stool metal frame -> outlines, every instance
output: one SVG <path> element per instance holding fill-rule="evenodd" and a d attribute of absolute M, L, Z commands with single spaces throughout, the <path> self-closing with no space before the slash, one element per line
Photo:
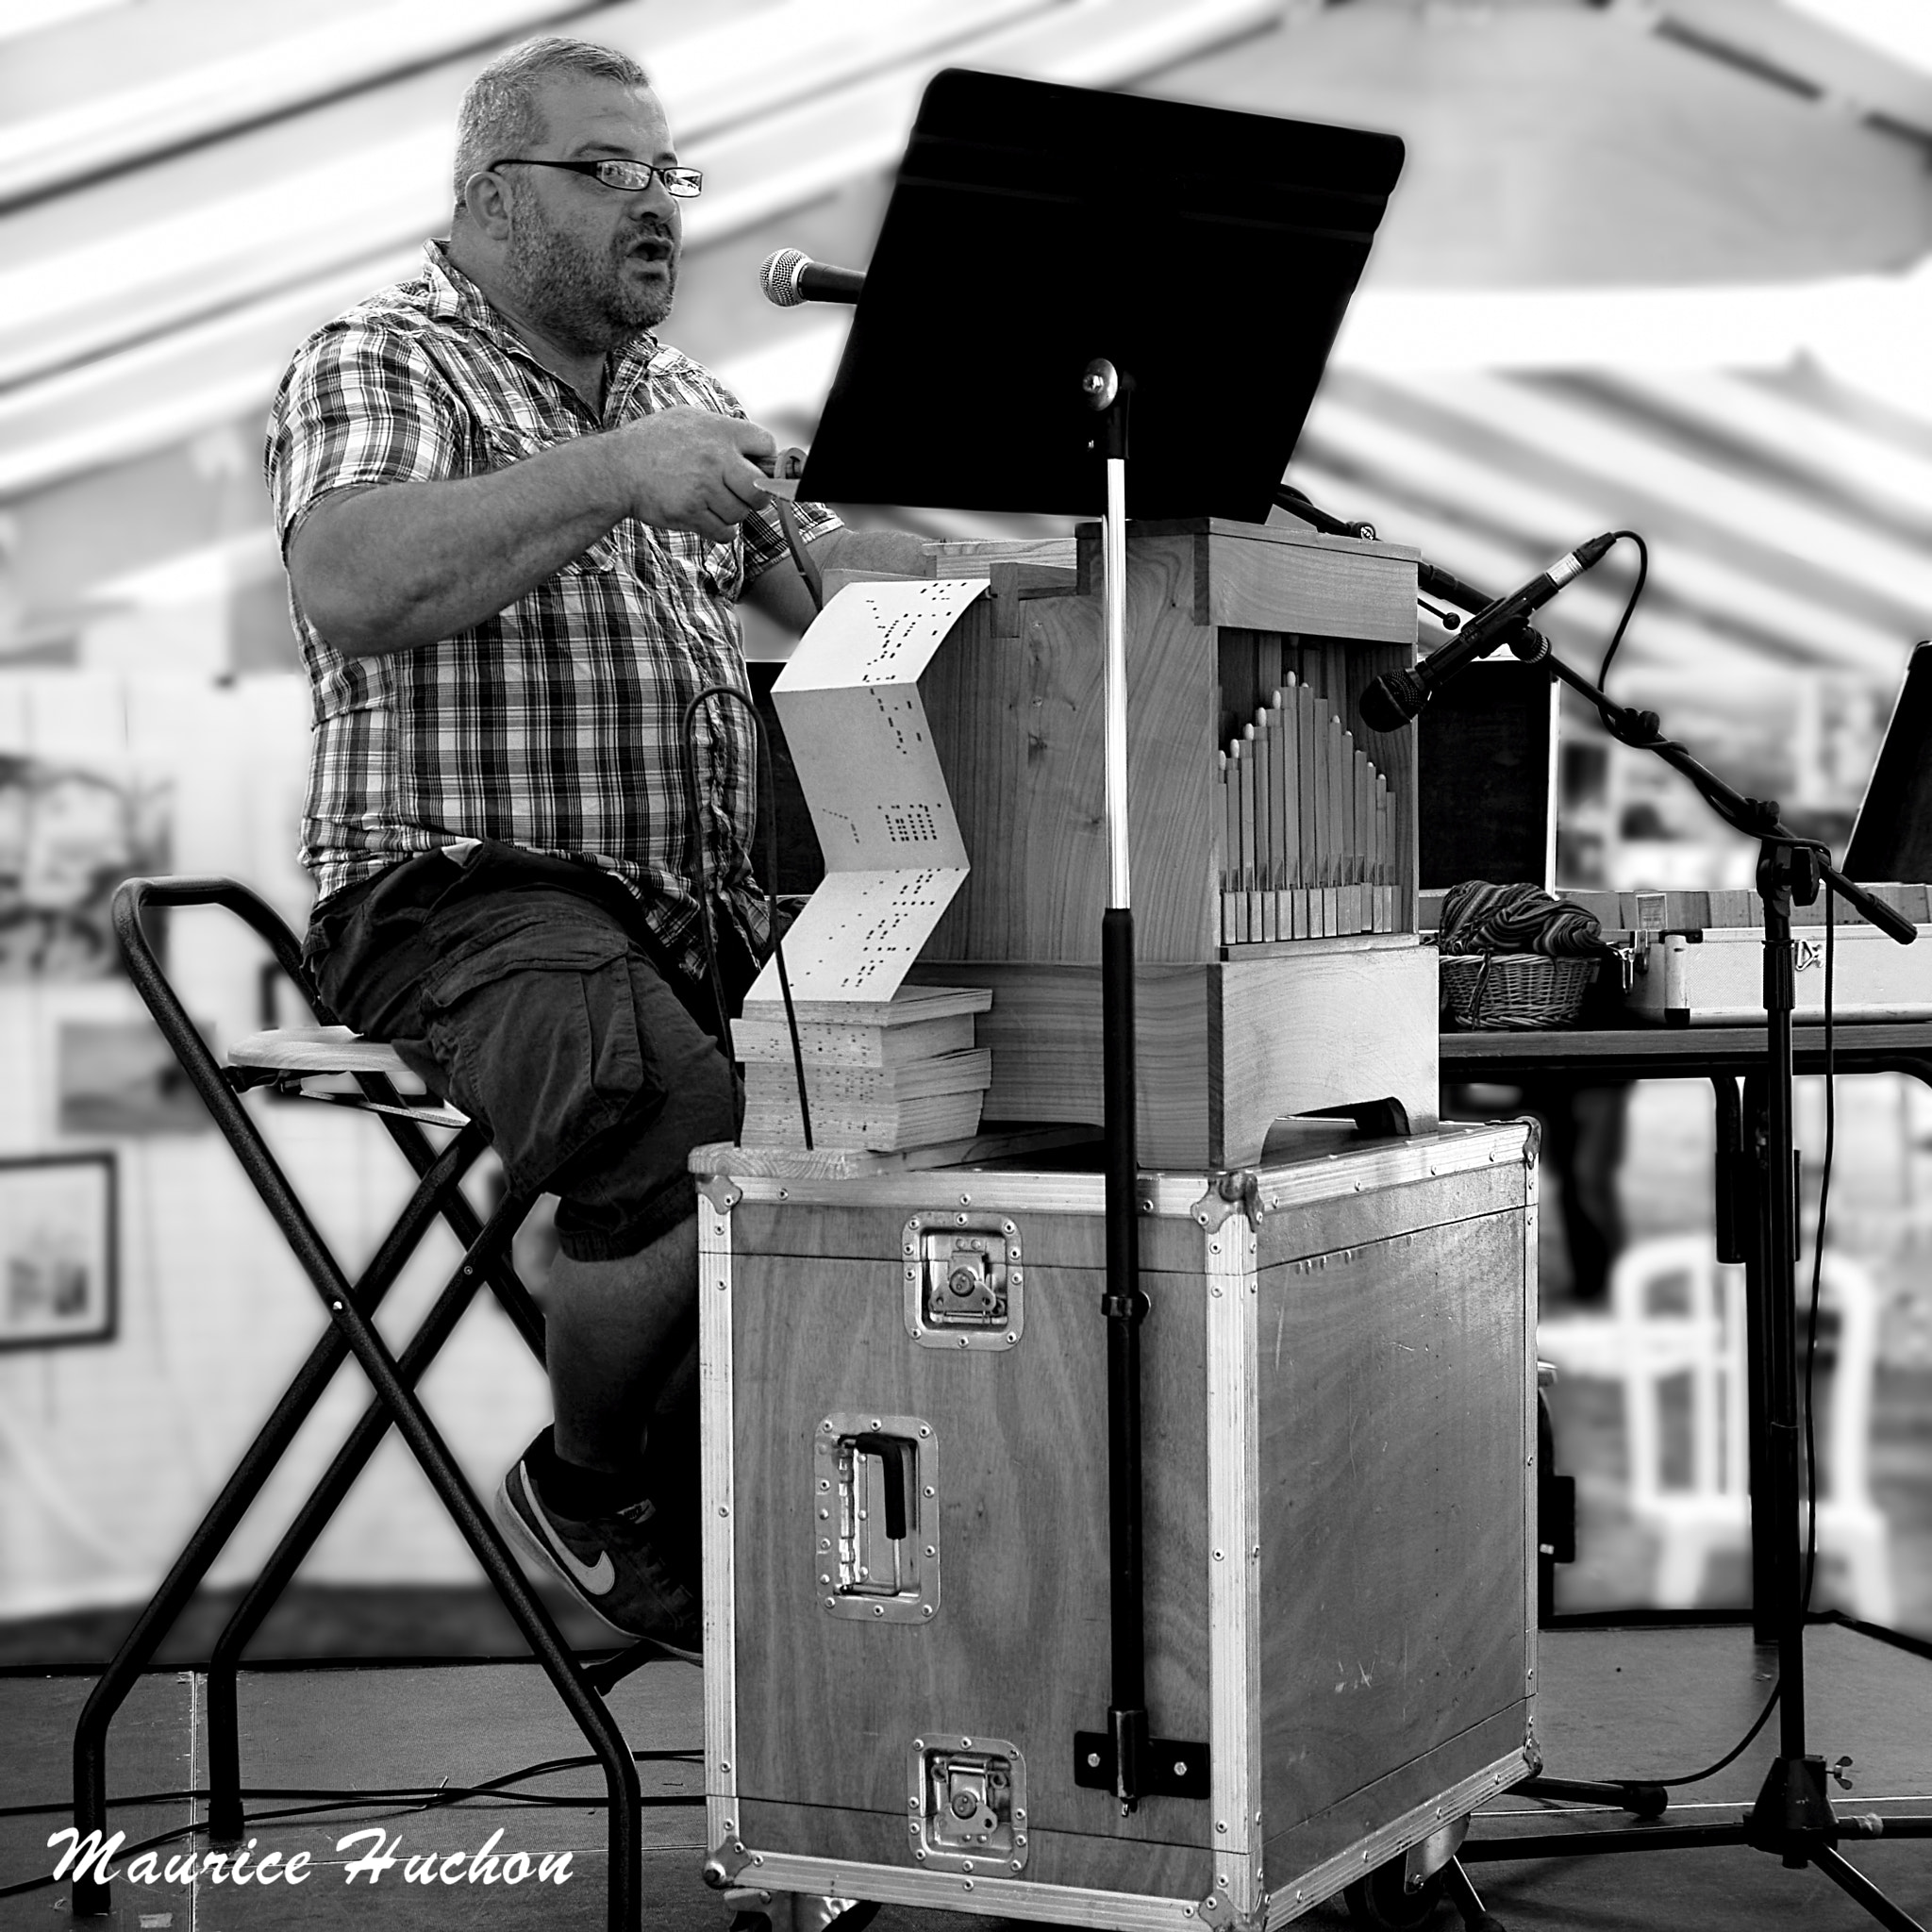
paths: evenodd
<path fill-rule="evenodd" d="M 387 1075 L 358 1072 L 361 1106 L 376 1113 L 417 1177 L 417 1187 L 359 1278 L 352 1283 L 330 1252 L 238 1094 L 276 1075 L 219 1063 L 161 970 L 142 926 L 145 908 L 217 905 L 242 920 L 262 939 L 325 1024 L 333 1021 L 303 979 L 298 941 L 271 907 L 244 885 L 219 877 L 130 878 L 113 897 L 113 924 L 134 985 L 323 1302 L 330 1322 L 92 1690 L 76 1725 L 74 1753 L 75 1825 L 81 1838 L 107 1827 L 106 1743 L 112 1719 L 346 1357 L 354 1355 L 375 1396 L 231 1617 L 212 1650 L 208 1681 L 211 1842 L 239 1843 L 243 1832 L 236 1688 L 241 1655 L 391 1425 L 396 1427 L 583 1734 L 604 1773 L 608 1801 L 608 1932 L 638 1932 L 641 1922 L 641 1788 L 632 1752 L 600 1694 L 630 1669 L 660 1653 L 646 1642 L 587 1670 L 573 1655 L 413 1391 L 417 1381 L 485 1283 L 540 1361 L 543 1359 L 543 1319 L 507 1258 L 510 1241 L 531 1204 L 512 1194 L 484 1223 L 460 1191 L 460 1181 L 488 1143 L 480 1126 L 465 1122 L 439 1153 Z M 440 1219 L 464 1246 L 463 1259 L 400 1355 L 393 1354 L 374 1326 L 374 1314 L 418 1244 Z M 111 1910 L 111 1887 L 90 1875 L 72 1891 L 75 1916 L 101 1916 Z"/>

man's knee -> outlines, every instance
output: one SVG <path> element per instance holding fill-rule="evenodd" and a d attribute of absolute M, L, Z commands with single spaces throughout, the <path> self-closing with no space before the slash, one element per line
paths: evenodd
<path fill-rule="evenodd" d="M 661 1092 L 650 1110 L 623 1117 L 582 1148 L 550 1182 L 560 1201 L 557 1223 L 560 1246 L 575 1259 L 589 1261 L 629 1256 L 658 1241 L 695 1213 L 696 1194 L 688 1157 L 695 1146 L 734 1138 L 741 1108 L 736 1074 L 713 1041 L 690 1020 L 647 965 L 639 964 L 634 988 L 646 1028 L 655 1032 L 654 1074 Z M 663 1011 L 666 999 L 677 1011 Z"/>

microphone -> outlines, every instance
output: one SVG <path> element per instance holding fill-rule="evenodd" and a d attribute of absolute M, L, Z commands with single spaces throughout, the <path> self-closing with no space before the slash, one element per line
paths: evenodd
<path fill-rule="evenodd" d="M 857 304 L 865 284 L 865 272 L 816 262 L 798 249 L 781 249 L 769 256 L 759 270 L 759 286 L 768 300 L 778 307 L 790 307 L 811 301 Z"/>
<path fill-rule="evenodd" d="M 1357 708 L 1364 724 L 1376 731 L 1393 731 L 1416 716 L 1436 691 L 1471 663 L 1503 643 L 1527 615 L 1552 599 L 1564 585 L 1600 560 L 1617 540 L 1614 532 L 1589 539 L 1512 594 L 1488 604 L 1464 626 L 1455 640 L 1411 671 L 1390 673 L 1374 680 L 1362 693 Z"/>

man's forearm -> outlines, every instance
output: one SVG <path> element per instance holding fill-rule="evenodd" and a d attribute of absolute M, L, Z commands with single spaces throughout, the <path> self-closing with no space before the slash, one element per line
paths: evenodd
<path fill-rule="evenodd" d="M 885 576 L 924 576 L 928 572 L 924 548 L 926 540 L 914 534 L 897 531 L 857 531 L 841 527 L 824 533 L 806 545 L 810 558 L 821 569 L 874 573 Z M 805 632 L 816 615 L 810 597 L 789 555 L 769 568 L 745 588 L 744 599 L 794 637 Z"/>
<path fill-rule="evenodd" d="M 629 510 L 623 483 L 600 436 L 587 436 L 495 472 L 445 481 L 391 484 L 320 501 L 290 546 L 289 570 L 302 611 L 328 643 L 351 657 L 421 647 L 482 624 L 591 547 Z"/>
<path fill-rule="evenodd" d="M 892 530 L 867 531 L 843 528 L 829 532 L 808 546 L 811 557 L 822 570 L 874 571 L 894 575 L 923 576 L 928 574 L 928 560 L 924 554 L 925 538 L 910 532 Z"/>

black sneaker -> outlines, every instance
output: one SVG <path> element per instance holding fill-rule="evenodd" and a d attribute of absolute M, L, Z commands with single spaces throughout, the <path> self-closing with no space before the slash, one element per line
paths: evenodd
<path fill-rule="evenodd" d="M 496 1494 L 494 1513 L 513 1546 L 541 1560 L 561 1576 L 586 1607 L 625 1635 L 652 1641 L 668 1655 L 693 1663 L 702 1663 L 702 1624 L 698 1596 L 670 1574 L 654 1534 L 655 1505 L 648 1499 L 584 1524 L 560 1516 L 543 1504 L 530 1473 L 528 1450 L 504 1477 Z"/>

